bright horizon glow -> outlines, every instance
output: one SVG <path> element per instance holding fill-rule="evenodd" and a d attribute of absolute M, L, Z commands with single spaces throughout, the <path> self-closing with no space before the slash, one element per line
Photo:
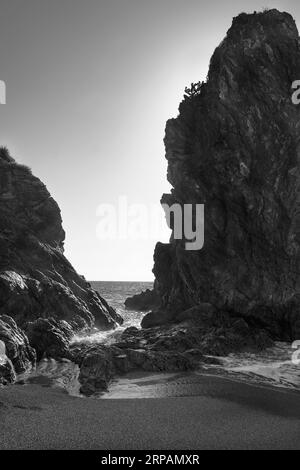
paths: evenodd
<path fill-rule="evenodd" d="M 120 195 L 126 195 L 131 204 L 158 205 L 162 194 L 171 190 L 166 178 L 167 165 L 164 155 L 163 139 L 166 120 L 175 117 L 186 86 L 206 78 L 211 54 L 224 37 L 232 22 L 232 18 L 243 11 L 252 12 L 266 7 L 289 11 L 297 21 L 300 17 L 300 6 L 298 0 L 276 1 L 240 1 L 160 0 L 150 2 L 144 0 L 7 0 L 0 0 L 0 52 L 1 62 L 0 79 L 6 82 L 6 105 L 0 105 L 0 145 L 6 145 L 17 161 L 31 167 L 34 175 L 43 181 L 61 209 L 64 228 L 66 232 L 65 254 L 78 272 L 90 280 L 111 281 L 152 281 L 153 254 L 156 241 L 168 242 L 170 232 L 166 224 L 158 240 L 112 240 L 100 241 L 97 237 L 97 208 L 101 203 L 116 204 Z"/>

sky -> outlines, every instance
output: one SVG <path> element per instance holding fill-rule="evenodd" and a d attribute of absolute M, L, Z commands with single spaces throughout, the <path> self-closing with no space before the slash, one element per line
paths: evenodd
<path fill-rule="evenodd" d="M 6 105 L 0 105 L 0 145 L 6 145 L 17 161 L 30 166 L 34 174 L 44 182 L 61 209 L 64 228 L 66 232 L 65 253 L 76 269 L 89 280 L 119 280 L 143 281 L 152 280 L 153 252 L 157 241 L 167 242 L 170 235 L 159 202 L 162 194 L 171 190 L 166 178 L 167 167 L 163 142 L 166 120 L 178 114 L 178 106 L 183 96 L 185 86 L 206 78 L 210 57 L 230 27 L 233 17 L 244 11 L 251 12 L 267 7 L 290 12 L 300 26 L 300 0 L 275 1 L 213 0 L 64 0 L 0 0 L 0 79 L 6 83 Z M 128 211 L 127 229 L 136 219 L 136 204 L 145 208 L 143 213 L 149 228 L 154 224 L 151 209 L 156 208 L 160 217 L 157 230 L 136 239 L 132 235 L 132 230 L 121 237 L 119 227 L 116 234 L 104 237 L 102 224 L 105 205 L 119 209 L 110 223 L 117 228 L 126 207 Z"/>

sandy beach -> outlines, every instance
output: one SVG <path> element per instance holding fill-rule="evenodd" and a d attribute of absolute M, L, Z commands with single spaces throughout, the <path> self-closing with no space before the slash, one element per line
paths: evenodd
<path fill-rule="evenodd" d="M 299 394 L 290 391 L 259 387 L 216 377 L 199 376 L 190 383 L 186 380 L 185 396 L 162 398 L 118 399 L 91 399 L 71 397 L 64 390 L 34 385 L 16 385 L 0 389 L 0 420 L 1 424 L 0 449 L 141 449 L 146 450 L 195 449 L 300 449 L 300 407 Z"/>

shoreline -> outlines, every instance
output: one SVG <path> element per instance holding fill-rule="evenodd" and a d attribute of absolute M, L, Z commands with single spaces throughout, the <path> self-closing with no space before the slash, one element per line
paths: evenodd
<path fill-rule="evenodd" d="M 72 397 L 65 390 L 37 385 L 14 385 L 0 389 L 0 420 L 1 424 L 0 449 L 105 449 L 109 450 L 124 449 L 164 450 L 180 449 L 300 449 L 300 405 L 298 393 L 293 391 L 252 385 L 221 377 L 200 375 L 187 385 L 194 395 L 176 397 L 107 399 L 81 398 Z"/>
<path fill-rule="evenodd" d="M 155 373 L 141 371 L 128 373 L 123 376 L 115 378 L 110 385 L 108 391 L 100 393 L 94 399 L 116 399 L 120 400 L 124 399 L 161 398 L 167 398 L 197 396 L 199 380 L 206 379 L 219 379 L 228 382 L 232 382 L 236 384 L 242 384 L 261 389 L 271 390 L 291 393 L 296 395 L 300 395 L 300 389 L 277 384 L 274 382 L 253 381 L 247 376 L 243 377 L 228 373 L 227 377 L 224 370 L 219 372 L 213 371 L 204 371 L 199 369 L 194 371 L 166 373 L 168 372 Z"/>
<path fill-rule="evenodd" d="M 89 397 L 100 399 L 122 399 L 157 398 L 185 396 L 196 396 L 198 377 L 214 377 L 235 382 L 270 389 L 288 391 L 296 393 L 300 393 L 300 381 L 299 368 L 295 366 L 287 358 L 290 354 L 283 347 L 287 348 L 285 343 L 277 343 L 275 348 L 267 349 L 260 354 L 247 354 L 244 358 L 242 354 L 231 354 L 226 357 L 217 357 L 219 364 L 202 363 L 195 370 L 174 372 L 160 371 L 146 371 L 139 369 L 117 375 L 111 379 L 107 391 L 100 391 Z M 38 363 L 37 367 L 28 373 L 20 374 L 14 384 L 21 385 L 41 385 L 47 387 L 65 389 L 72 396 L 84 398 L 80 393 L 80 384 L 78 380 L 79 370 L 78 366 L 71 361 L 48 359 L 44 359 Z M 285 355 L 278 355 L 278 350 Z"/>

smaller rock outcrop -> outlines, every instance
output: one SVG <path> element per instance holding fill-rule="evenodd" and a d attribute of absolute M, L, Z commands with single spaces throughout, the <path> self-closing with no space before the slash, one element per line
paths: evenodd
<path fill-rule="evenodd" d="M 140 311 L 146 311 L 154 309 L 160 305 L 160 298 L 155 290 L 146 289 L 146 290 L 142 292 L 131 297 L 128 297 L 125 301 L 125 307 L 129 309 Z"/>
<path fill-rule="evenodd" d="M 108 348 L 101 346 L 94 348 L 86 354 L 81 363 L 80 368 L 79 381 L 81 385 L 80 392 L 88 396 L 100 391 L 106 390 L 109 382 L 115 374 L 115 370 L 113 357 L 114 348 Z"/>
<path fill-rule="evenodd" d="M 142 328 L 152 328 L 157 326 L 161 326 L 170 324 L 173 320 L 173 316 L 171 312 L 167 310 L 160 309 L 156 309 L 158 310 L 151 311 L 145 315 L 142 319 L 141 324 Z"/>

